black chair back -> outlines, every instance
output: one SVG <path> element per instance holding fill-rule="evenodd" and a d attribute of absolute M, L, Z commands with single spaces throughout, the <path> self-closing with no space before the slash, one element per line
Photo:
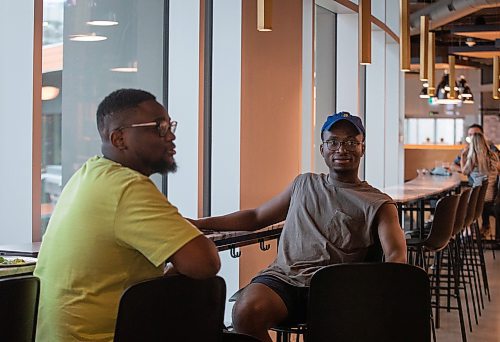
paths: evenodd
<path fill-rule="evenodd" d="M 469 198 L 471 194 L 471 188 L 465 188 L 461 192 L 456 214 L 455 219 L 454 227 L 453 231 L 452 236 L 454 236 L 460 232 L 464 227 L 465 220 L 467 213 L 467 208 L 469 200 Z"/>
<path fill-rule="evenodd" d="M 193 342 L 197 341 L 220 342 L 222 338 L 226 288 L 224 280 L 220 277 L 198 280 L 179 275 L 152 279 L 136 284 L 125 290 L 120 301 L 115 331 L 114 341 L 118 342 L 139 341 L 180 341 Z"/>
<path fill-rule="evenodd" d="M 486 193 L 488 188 L 489 183 L 488 180 L 484 180 L 482 183 L 478 196 L 477 202 L 476 204 L 474 216 L 474 220 L 476 220 L 481 216 L 484 206 Z"/>
<path fill-rule="evenodd" d="M 12 277 L 0 279 L 0 340 L 7 341 L 26 342 L 35 341 L 40 285 L 39 278 L 32 276 L 23 276 L 21 277 Z"/>
<path fill-rule="evenodd" d="M 430 231 L 428 236 L 424 242 L 423 245 L 426 249 L 434 251 L 439 251 L 446 247 L 452 235 L 454 227 L 456 213 L 459 200 L 459 195 L 450 195 L 445 197 L 440 198 L 436 204 L 434 215 Z"/>
<path fill-rule="evenodd" d="M 389 341 L 394 342 L 430 342 L 430 324 L 431 306 L 429 280 L 427 273 L 418 267 L 406 264 L 388 263 L 376 264 L 342 264 L 327 266 L 317 272 L 311 279 L 308 319 L 307 341 L 320 342 L 362 342 L 366 341 L 375 342 Z"/>
<path fill-rule="evenodd" d="M 482 186 L 477 186 L 472 188 L 472 191 L 469 200 L 467 208 L 467 212 L 464 224 L 465 228 L 466 227 L 472 226 L 471 225 L 474 220 L 479 193 L 481 190 Z"/>

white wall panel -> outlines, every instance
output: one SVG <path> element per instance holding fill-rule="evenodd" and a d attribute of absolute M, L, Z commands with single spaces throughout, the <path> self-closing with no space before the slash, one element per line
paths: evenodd
<path fill-rule="evenodd" d="M 0 18 L 0 28 L 2 32 L 11 34 L 4 34 L 2 43 L 4 47 L 0 56 L 0 121 L 0 156 L 1 160 L 0 175 L 2 182 L 0 194 L 0 215 L 2 222 L 0 226 L 0 244 L 30 243 L 32 239 L 32 193 L 33 117 L 33 67 L 34 1 L 3 0 L 1 5 Z"/>
<path fill-rule="evenodd" d="M 220 215 L 235 211 L 240 209 L 240 152 L 241 94 L 241 1 L 227 0 L 214 0 L 213 21 L 213 72 L 212 95 L 212 193 L 211 201 L 212 208 L 212 215 Z M 239 289 L 239 259 L 232 258 L 227 251 L 220 253 L 222 268 L 219 274 L 225 279 L 227 288 L 227 298 Z M 233 303 L 227 303 L 225 314 L 225 322 L 231 322 L 231 314 Z"/>
<path fill-rule="evenodd" d="M 169 175 L 168 188 L 168 199 L 177 206 L 182 214 L 189 217 L 196 217 L 198 206 L 198 127 L 199 105 L 198 99 L 199 93 L 199 45 L 200 9 L 198 0 L 185 0 L 183 1 L 170 1 L 169 16 L 169 68 L 168 91 L 168 110 L 171 117 L 180 123 L 176 133 L 176 160 L 179 167 L 177 173 Z"/>

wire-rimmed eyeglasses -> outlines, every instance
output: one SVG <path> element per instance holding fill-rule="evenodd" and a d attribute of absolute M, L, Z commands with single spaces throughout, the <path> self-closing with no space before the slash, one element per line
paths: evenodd
<path fill-rule="evenodd" d="M 179 122 L 175 121 L 168 122 L 165 120 L 161 120 L 157 121 L 154 121 L 150 122 L 133 124 L 125 126 L 121 126 L 115 130 L 120 130 L 128 128 L 147 127 L 156 127 L 157 130 L 160 137 L 162 137 L 166 136 L 169 131 L 175 134 L 176 129 Z"/>
<path fill-rule="evenodd" d="M 358 146 L 363 144 L 364 143 L 359 141 L 353 140 L 340 141 L 338 140 L 326 140 L 328 141 L 323 141 L 323 144 L 326 144 L 327 148 L 331 151 L 337 151 L 342 145 L 348 151 L 355 152 Z"/>

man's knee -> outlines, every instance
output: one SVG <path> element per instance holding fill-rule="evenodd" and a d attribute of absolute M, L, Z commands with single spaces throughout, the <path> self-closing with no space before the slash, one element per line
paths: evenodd
<path fill-rule="evenodd" d="M 233 324 L 236 329 L 243 332 L 247 331 L 268 329 L 276 324 L 280 321 L 286 318 L 288 313 L 285 305 L 278 295 L 264 285 L 260 284 L 251 284 L 245 289 L 233 308 Z"/>
<path fill-rule="evenodd" d="M 270 322 L 272 315 L 271 308 L 260 300 L 255 300 L 243 298 L 237 301 L 233 309 L 233 324 L 237 330 L 243 331 L 259 330 L 268 328 L 273 324 Z"/>

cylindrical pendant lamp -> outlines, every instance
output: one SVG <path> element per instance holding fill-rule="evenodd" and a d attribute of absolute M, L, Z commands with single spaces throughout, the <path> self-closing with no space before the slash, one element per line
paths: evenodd
<path fill-rule="evenodd" d="M 371 64 L 371 0 L 359 0 L 358 20 L 359 48 L 359 63 L 364 65 Z"/>
<path fill-rule="evenodd" d="M 449 57 L 448 55 L 449 73 L 449 88 L 450 86 L 449 95 L 449 99 L 456 99 L 455 80 L 455 56 L 450 55 Z"/>
<path fill-rule="evenodd" d="M 400 0 L 400 25 L 401 29 L 400 42 L 400 67 L 402 71 L 410 71 L 410 32 L 409 17 L 408 0 Z"/>
<path fill-rule="evenodd" d="M 272 31 L 272 0 L 257 0 L 257 31 Z"/>
<path fill-rule="evenodd" d="M 428 48 L 429 44 L 428 40 L 429 34 L 429 20 L 427 16 L 421 16 L 420 19 L 420 81 L 428 81 Z"/>
<path fill-rule="evenodd" d="M 493 59 L 493 83 L 492 81 L 493 86 L 492 90 L 493 98 L 496 99 L 500 99 L 499 82 L 500 84 L 500 58 L 496 55 Z"/>
<path fill-rule="evenodd" d="M 428 50 L 428 95 L 431 97 L 435 96 L 435 35 L 432 31 L 428 35 L 428 45 L 429 43 Z"/>

